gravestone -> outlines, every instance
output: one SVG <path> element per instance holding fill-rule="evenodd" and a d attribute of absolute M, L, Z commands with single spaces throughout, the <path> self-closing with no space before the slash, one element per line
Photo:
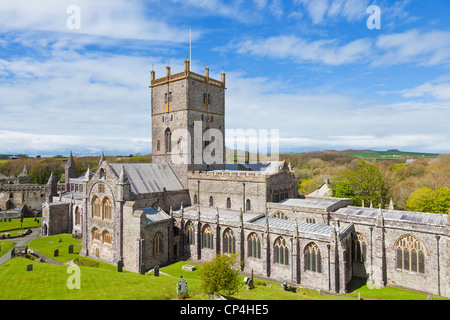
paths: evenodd
<path fill-rule="evenodd" d="M 140 268 L 140 273 L 141 275 L 145 275 L 145 267 L 143 263 L 141 263 Z"/>
<path fill-rule="evenodd" d="M 45 262 L 45 258 L 43 257 L 42 256 L 39 260 L 39 262 Z"/>
<path fill-rule="evenodd" d="M 57 241 L 62 242 L 62 238 L 58 238 L 60 239 Z"/>
<path fill-rule="evenodd" d="M 254 289 L 253 276 L 253 269 L 251 269 L 251 276 L 249 280 L 248 278 L 247 285 L 247 290 L 249 290 Z"/>
<path fill-rule="evenodd" d="M 74 246 L 73 245 L 69 245 L 68 249 L 68 253 L 71 254 L 73 254 L 73 250 Z"/>
<path fill-rule="evenodd" d="M 1 251 L 1 244 L 0 246 L 0 253 Z"/>
<path fill-rule="evenodd" d="M 189 265 L 185 264 L 187 265 L 183 265 L 182 268 L 182 270 L 187 271 L 192 271 L 196 270 L 195 266 Z"/>
<path fill-rule="evenodd" d="M 117 263 L 117 271 L 119 272 L 123 272 L 123 268 L 124 264 L 122 260 L 119 260 Z"/>
<path fill-rule="evenodd" d="M 54 252 L 54 257 L 58 257 L 59 253 L 59 249 L 55 249 Z"/>
<path fill-rule="evenodd" d="M 29 264 L 28 266 L 27 264 L 27 271 L 32 271 L 33 269 L 33 264 Z"/>
<path fill-rule="evenodd" d="M 154 268 L 154 275 L 155 277 L 159 277 L 159 265 L 156 265 Z"/>
<path fill-rule="evenodd" d="M 177 284 L 177 295 L 179 295 L 183 293 L 188 293 L 188 282 L 186 280 L 181 277 L 181 279 Z"/>

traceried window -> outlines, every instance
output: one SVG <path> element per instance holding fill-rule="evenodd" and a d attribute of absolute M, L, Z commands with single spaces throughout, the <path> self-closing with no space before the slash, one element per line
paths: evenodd
<path fill-rule="evenodd" d="M 103 219 L 111 220 L 112 218 L 112 205 L 110 200 L 108 199 L 110 198 L 105 198 L 103 201 Z"/>
<path fill-rule="evenodd" d="M 162 242 L 162 234 L 159 232 L 157 232 L 153 240 L 153 254 L 162 253 L 162 247 L 163 249 Z"/>
<path fill-rule="evenodd" d="M 103 183 L 99 183 L 98 186 L 98 192 L 100 193 L 104 193 L 105 191 L 105 185 Z M 103 170 L 102 168 L 101 170 Z"/>
<path fill-rule="evenodd" d="M 212 228 L 208 225 L 206 225 L 203 230 L 202 234 L 203 244 L 203 248 L 213 249 L 213 240 L 214 236 Z"/>
<path fill-rule="evenodd" d="M 412 235 L 406 235 L 398 239 L 394 248 L 396 251 L 397 264 L 397 268 L 403 270 L 420 273 L 425 273 L 425 254 L 426 250 L 424 244 L 419 239 Z"/>
<path fill-rule="evenodd" d="M 251 233 L 248 238 L 247 245 L 248 243 L 248 256 L 250 257 L 257 258 L 261 258 L 261 244 L 259 238 L 256 233 Z"/>
<path fill-rule="evenodd" d="M 185 228 L 186 243 L 189 245 L 195 244 L 194 237 L 194 227 L 192 222 L 188 222 Z"/>
<path fill-rule="evenodd" d="M 101 239 L 101 234 L 98 228 L 94 227 L 92 230 L 92 240 L 96 240 L 100 241 Z"/>
<path fill-rule="evenodd" d="M 95 195 L 91 202 L 92 206 L 92 217 L 101 217 L 101 212 L 100 214 L 101 208 L 101 206 L 100 199 L 96 196 Z"/>
<path fill-rule="evenodd" d="M 311 271 L 319 273 L 323 272 L 322 271 L 322 259 L 320 250 L 318 246 L 314 243 L 310 243 L 305 249 L 304 254 L 305 265 L 305 269 Z"/>
<path fill-rule="evenodd" d="M 366 261 L 367 241 L 363 235 L 359 233 L 354 233 L 352 236 L 352 250 L 351 252 L 353 261 L 361 262 L 365 262 Z"/>
<path fill-rule="evenodd" d="M 223 245 L 224 247 L 223 252 L 226 253 L 234 253 L 236 252 L 235 241 L 236 243 L 234 234 L 232 230 L 228 228 L 225 232 L 223 238 Z"/>
<path fill-rule="evenodd" d="M 112 244 L 112 237 L 110 232 L 106 230 L 104 230 L 102 234 L 102 243 L 107 244 Z"/>
<path fill-rule="evenodd" d="M 283 264 L 285 265 L 289 265 L 289 249 L 285 239 L 281 237 L 275 241 L 274 245 L 275 263 Z"/>

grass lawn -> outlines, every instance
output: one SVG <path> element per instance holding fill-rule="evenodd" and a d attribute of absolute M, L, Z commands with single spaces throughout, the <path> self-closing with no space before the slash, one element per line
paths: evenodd
<path fill-rule="evenodd" d="M 176 285 L 181 276 L 188 281 L 189 295 L 189 300 L 209 300 L 201 291 L 198 271 L 183 271 L 182 266 L 187 262 L 178 262 L 161 269 L 160 277 L 155 277 L 152 273 L 144 275 L 132 272 L 117 273 L 116 268 L 108 269 L 98 268 L 80 267 L 80 289 L 67 289 L 67 281 L 73 274 L 68 272 L 68 265 L 53 265 L 30 260 L 23 258 L 14 258 L 0 265 L 0 299 L 31 300 L 126 300 L 176 300 Z M 340 295 L 320 295 L 315 290 L 299 289 L 297 294 L 283 290 L 280 284 L 272 282 L 255 279 L 255 289 L 248 291 L 244 285 L 237 294 L 226 298 L 233 300 L 327 300 L 335 299 L 344 300 L 354 300 L 360 291 L 363 298 L 384 299 L 394 299 L 425 300 L 428 296 L 396 288 L 370 289 L 364 286 L 350 294 Z M 26 271 L 26 266 L 33 263 L 33 271 Z"/>
<path fill-rule="evenodd" d="M 2 256 L 14 247 L 15 243 L 15 242 L 7 240 L 0 240 L 1 251 L 0 252 L 0 257 Z"/>
<path fill-rule="evenodd" d="M 378 289 L 371 286 L 364 285 L 351 293 L 345 294 L 357 297 L 359 291 L 362 298 L 377 299 L 402 300 L 427 300 L 428 296 L 427 294 L 420 293 L 403 289 L 391 287 L 382 288 Z M 444 298 L 432 296 L 434 300 L 449 300 Z"/>
<path fill-rule="evenodd" d="M 74 239 L 71 234 L 61 234 L 45 237 L 40 237 L 35 239 L 31 241 L 27 244 L 29 249 L 38 251 L 39 252 L 54 260 L 64 263 L 68 261 L 79 257 L 79 252 L 81 251 L 82 247 L 81 248 L 82 239 Z M 69 255 L 68 250 L 69 245 L 74 245 L 74 253 Z M 54 257 L 54 250 L 59 249 L 59 253 L 58 257 Z M 61 237 L 62 242 L 58 242 Z"/>
<path fill-rule="evenodd" d="M 20 218 L 12 219 L 11 218 L 11 222 L 0 222 L 0 232 L 4 232 L 5 231 L 19 229 L 36 228 L 41 226 L 41 222 L 42 218 L 38 217 L 39 222 L 35 222 L 34 219 L 36 218 L 26 218 L 22 219 L 24 220 L 22 224 L 21 225 Z"/>

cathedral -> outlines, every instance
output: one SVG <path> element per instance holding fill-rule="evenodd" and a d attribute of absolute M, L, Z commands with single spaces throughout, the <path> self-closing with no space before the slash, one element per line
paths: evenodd
<path fill-rule="evenodd" d="M 447 215 L 410 212 L 395 210 L 392 205 L 388 208 L 353 207 L 351 199 L 332 198 L 322 193 L 306 196 L 298 195 L 298 182 L 290 165 L 283 161 L 251 163 L 225 163 L 225 73 L 221 72 L 221 80 L 210 78 L 208 66 L 203 75 L 190 71 L 189 60 L 185 60 L 184 71 L 172 74 L 169 66 L 164 77 L 156 78 L 155 71 L 151 75 L 152 163 L 124 164 L 107 162 L 102 154 L 95 172 L 89 170 L 81 176 L 76 175 L 76 166 L 71 153 L 65 168 L 65 191 L 59 193 L 55 179 L 51 176 L 47 185 L 46 200 L 42 207 L 42 236 L 67 232 L 83 238 L 81 255 L 115 264 L 121 262 L 126 270 L 140 272 L 188 258 L 205 262 L 219 254 L 238 253 L 242 264 L 242 272 L 278 281 L 286 281 L 308 288 L 336 293 L 348 292 L 352 280 L 363 279 L 375 287 L 394 286 L 450 298 L 450 243 L 449 239 L 450 223 Z"/>

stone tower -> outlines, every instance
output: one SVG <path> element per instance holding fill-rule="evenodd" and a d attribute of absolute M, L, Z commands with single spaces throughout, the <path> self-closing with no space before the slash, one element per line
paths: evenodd
<path fill-rule="evenodd" d="M 76 178 L 77 176 L 77 170 L 72 154 L 72 152 L 70 152 L 70 155 L 68 159 L 67 163 L 65 167 L 65 188 L 66 192 L 72 191 L 70 189 L 70 178 Z"/>
<path fill-rule="evenodd" d="M 170 163 L 186 187 L 187 185 L 187 171 L 223 170 L 225 166 L 225 146 L 224 141 L 225 133 L 225 73 L 222 72 L 220 81 L 209 77 L 209 68 L 205 66 L 205 74 L 201 75 L 190 71 L 190 63 L 187 59 L 184 64 L 184 71 L 172 75 L 169 65 L 166 69 L 166 77 L 155 79 L 155 71 L 151 70 L 151 86 L 152 140 L 152 163 Z"/>

